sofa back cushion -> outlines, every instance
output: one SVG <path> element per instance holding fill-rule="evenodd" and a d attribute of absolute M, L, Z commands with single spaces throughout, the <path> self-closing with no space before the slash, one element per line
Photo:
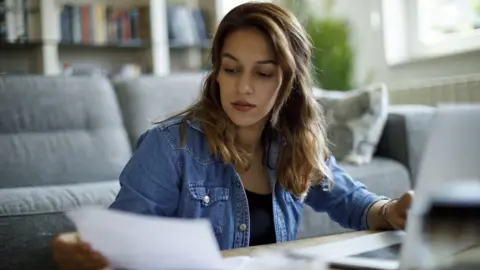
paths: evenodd
<path fill-rule="evenodd" d="M 116 179 L 131 155 L 131 149 L 112 86 L 106 78 L 80 77 L 11 76 L 1 76 L 0 81 L 0 188 L 32 186 L 101 181 Z"/>
<path fill-rule="evenodd" d="M 352 164 L 358 165 L 370 163 L 375 153 L 376 147 L 381 137 L 388 115 L 388 90 L 384 83 L 370 85 L 357 89 L 353 89 L 349 91 L 338 91 L 326 90 L 315 88 L 314 93 L 323 111 L 324 117 L 328 126 L 328 137 L 330 144 L 330 151 L 338 160 Z"/>
<path fill-rule="evenodd" d="M 123 115 L 125 124 L 130 138 L 131 143 L 133 146 L 140 135 L 153 126 L 153 121 L 162 120 L 182 111 L 192 104 L 199 98 L 206 73 L 186 73 L 184 74 L 174 74 L 166 76 L 145 76 L 133 79 L 119 80 L 113 82 L 116 90 Z"/>

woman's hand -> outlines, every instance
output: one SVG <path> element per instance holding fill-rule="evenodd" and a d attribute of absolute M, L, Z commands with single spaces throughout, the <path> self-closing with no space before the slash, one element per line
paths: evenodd
<path fill-rule="evenodd" d="M 107 269 L 108 265 L 108 261 L 99 253 L 93 250 L 87 243 L 81 242 L 77 234 L 75 233 L 70 233 L 66 234 L 60 234 L 54 238 L 52 244 L 54 261 L 56 262 L 60 269 L 65 270 L 67 269 L 72 270 L 98 270 Z"/>
<path fill-rule="evenodd" d="M 385 213 L 385 217 L 388 223 L 395 229 L 400 230 L 404 230 L 407 222 L 408 211 L 409 211 L 414 195 L 414 191 L 408 191 L 401 196 L 398 200 L 392 202 L 386 206 Z"/>

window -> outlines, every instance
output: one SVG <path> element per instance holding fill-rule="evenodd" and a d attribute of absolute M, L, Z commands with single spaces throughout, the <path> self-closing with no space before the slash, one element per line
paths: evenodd
<path fill-rule="evenodd" d="M 420 0 L 418 4 L 418 17 L 419 37 L 421 42 L 427 45 L 432 45 L 449 40 L 478 35 L 480 30 L 480 1 L 476 0 Z"/>
<path fill-rule="evenodd" d="M 442 56 L 474 50 L 480 50 L 480 0 L 407 0 L 403 1 L 389 0 L 383 0 L 382 4 L 384 23 L 384 33 L 386 54 L 388 63 L 393 64 L 425 58 Z"/>

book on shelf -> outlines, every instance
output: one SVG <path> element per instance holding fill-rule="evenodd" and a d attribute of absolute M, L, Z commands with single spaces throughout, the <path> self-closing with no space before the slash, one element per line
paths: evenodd
<path fill-rule="evenodd" d="M 150 26 L 149 11 L 147 7 L 124 8 L 120 8 L 99 3 L 94 4 L 74 5 L 64 5 L 61 11 L 60 17 L 61 23 L 61 43 L 85 44 L 102 45 L 139 45 L 149 40 L 150 33 L 149 32 Z"/>
<path fill-rule="evenodd" d="M 173 47 L 192 46 L 208 47 L 210 45 L 209 30 L 206 23 L 206 17 L 205 12 L 198 8 L 195 8 L 179 5 L 169 6 L 167 10 L 168 32 L 170 45 Z"/>
<path fill-rule="evenodd" d="M 60 43 L 66 44 L 137 46 L 147 44 L 150 40 L 150 12 L 149 7 L 135 7 L 129 8 L 112 6 L 101 3 L 79 4 L 64 4 L 59 7 L 59 19 Z M 0 42 L 16 43 L 21 42 L 59 42 L 55 40 L 46 40 L 42 39 L 40 26 L 41 20 L 39 5 L 41 0 L 0 0 Z M 165 23 L 168 29 L 169 44 L 173 48 L 189 47 L 193 46 L 206 48 L 210 46 L 211 31 L 207 26 L 206 12 L 198 8 L 179 5 L 174 5 L 167 8 L 167 17 Z"/>
<path fill-rule="evenodd" d="M 14 43 L 32 41 L 38 41 L 40 38 L 40 16 L 38 6 L 38 0 L 0 0 L 0 41 L 3 42 Z"/>

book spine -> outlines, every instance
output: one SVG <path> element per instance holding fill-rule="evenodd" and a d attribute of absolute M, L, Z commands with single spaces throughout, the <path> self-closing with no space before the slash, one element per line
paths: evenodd
<path fill-rule="evenodd" d="M 95 7 L 92 3 L 90 6 L 89 4 L 89 11 L 90 17 L 89 15 L 90 22 L 89 27 L 90 25 L 90 41 L 93 45 L 94 44 L 96 40 L 95 38 L 96 36 L 95 31 L 96 33 L 95 22 Z"/>
<path fill-rule="evenodd" d="M 6 0 L 5 5 L 5 11 L 6 9 L 5 16 L 6 34 L 6 38 L 8 42 L 15 42 L 17 37 L 15 12 L 15 0 Z"/>
<path fill-rule="evenodd" d="M 23 33 L 24 39 L 25 41 L 29 40 L 29 34 L 28 30 L 29 20 L 29 5 L 28 0 L 24 0 L 22 1 L 23 9 Z"/>
<path fill-rule="evenodd" d="M 41 40 L 41 32 L 40 25 L 41 21 L 39 7 L 39 0 L 28 0 L 28 23 L 26 26 L 27 35 L 29 40 L 32 41 L 37 41 Z"/>
<path fill-rule="evenodd" d="M 150 27 L 150 9 L 147 7 L 141 7 L 139 8 L 138 9 L 138 31 L 137 33 L 140 40 L 145 41 L 149 40 L 151 28 Z"/>
<path fill-rule="evenodd" d="M 6 19 L 6 4 L 5 0 L 0 0 L 0 41 L 5 41 L 7 38 Z"/>
<path fill-rule="evenodd" d="M 124 43 L 123 42 L 123 33 L 122 14 L 120 10 L 117 10 L 115 18 L 116 32 L 116 39 L 118 44 Z"/>
<path fill-rule="evenodd" d="M 88 5 L 85 5 L 81 6 L 81 17 L 82 39 L 83 43 L 90 43 L 91 41 L 91 29 L 90 8 Z"/>
<path fill-rule="evenodd" d="M 61 41 L 67 43 L 71 43 L 73 40 L 73 21 L 72 23 L 73 15 L 72 17 L 73 6 L 69 5 L 65 5 L 62 10 L 60 15 L 61 31 Z"/>
<path fill-rule="evenodd" d="M 116 14 L 115 8 L 111 7 L 107 7 L 106 13 L 107 27 L 107 37 L 108 43 L 109 43 L 113 44 L 117 42 L 117 35 L 116 16 L 115 18 Z"/>
<path fill-rule="evenodd" d="M 95 31 L 94 29 L 95 37 L 95 43 L 100 44 L 105 44 L 107 41 L 107 35 L 106 14 L 106 6 L 103 4 L 94 4 L 94 25 Z"/>
<path fill-rule="evenodd" d="M 131 38 L 131 42 L 136 44 L 140 44 L 139 29 L 139 12 L 137 8 L 134 8 L 129 11 L 130 20 Z"/>
<path fill-rule="evenodd" d="M 73 35 L 73 42 L 76 43 L 81 43 L 82 41 L 82 31 L 81 12 L 81 8 L 78 6 L 74 6 L 72 11 L 72 15 Z"/>
<path fill-rule="evenodd" d="M 121 20 L 122 26 L 122 39 L 123 43 L 130 43 L 131 41 L 131 30 L 130 17 L 129 12 L 124 10 L 122 13 L 122 22 Z"/>

